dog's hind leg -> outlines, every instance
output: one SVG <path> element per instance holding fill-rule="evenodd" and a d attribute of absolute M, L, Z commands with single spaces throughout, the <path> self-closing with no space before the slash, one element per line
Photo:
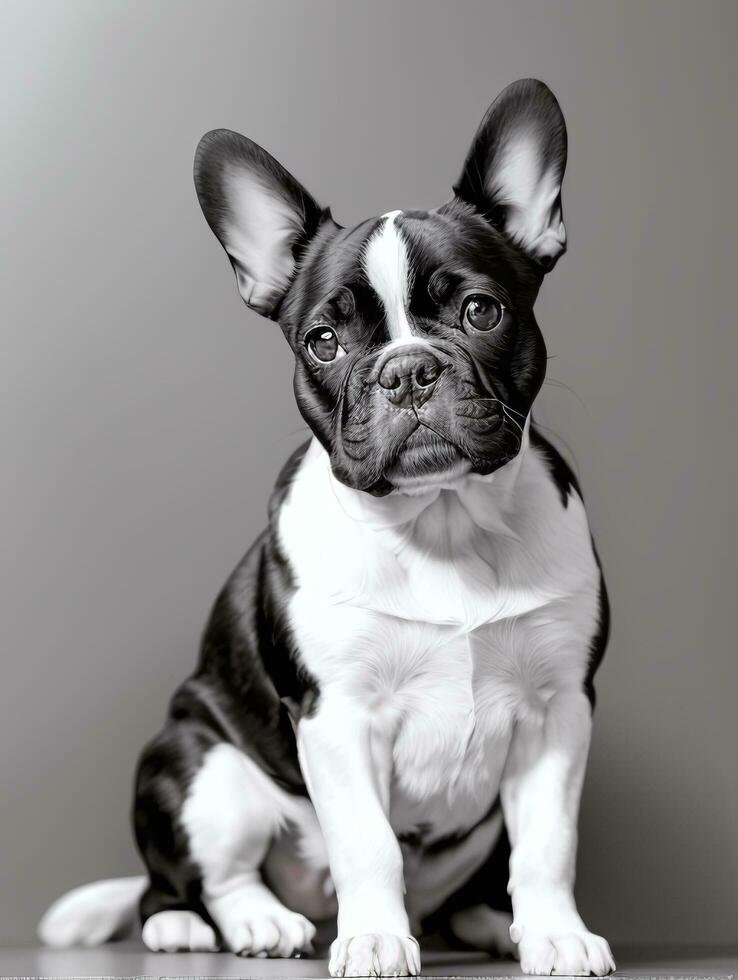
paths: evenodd
<path fill-rule="evenodd" d="M 509 931 L 513 921 L 511 913 L 494 909 L 486 905 L 481 904 L 452 914 L 449 925 L 454 936 L 471 948 L 485 951 L 502 956 L 517 957 L 517 947 L 510 937 Z"/>
<path fill-rule="evenodd" d="M 190 784 L 211 748 L 217 743 L 216 735 L 204 725 L 170 721 L 145 749 L 138 764 L 133 815 L 136 841 L 148 873 L 148 886 L 143 893 L 139 906 L 144 944 L 153 951 L 177 951 L 216 950 L 219 946 L 217 933 L 201 900 L 201 873 L 190 852 L 188 841 L 180 822 L 182 808 L 186 801 Z"/>
<path fill-rule="evenodd" d="M 272 840 L 283 825 L 298 817 L 308 802 L 281 790 L 249 757 L 197 721 L 170 722 L 144 752 L 138 771 L 135 824 L 138 845 L 149 873 L 149 886 L 141 900 L 142 938 L 150 950 L 210 950 L 222 946 L 242 955 L 271 954 L 287 956 L 309 948 L 314 929 L 306 918 L 287 909 L 264 884 L 259 870 Z"/>
<path fill-rule="evenodd" d="M 291 795 L 279 787 L 243 752 L 228 743 L 219 743 L 210 749 L 191 785 L 179 818 L 188 838 L 190 854 L 200 870 L 202 883 L 201 900 L 228 948 L 239 955 L 268 954 L 278 956 L 289 956 L 309 949 L 315 928 L 304 916 L 285 907 L 263 881 L 260 870 L 272 841 L 288 823 L 299 824 L 304 815 L 305 800 Z"/>

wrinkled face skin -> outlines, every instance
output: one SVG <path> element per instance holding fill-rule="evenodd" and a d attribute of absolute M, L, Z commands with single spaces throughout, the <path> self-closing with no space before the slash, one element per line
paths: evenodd
<path fill-rule="evenodd" d="M 243 301 L 262 315 L 279 322 L 295 356 L 295 393 L 301 413 L 329 455 L 335 477 L 349 487 L 381 496 L 394 490 L 410 493 L 445 484 L 467 473 L 489 475 L 518 454 L 530 407 L 543 381 L 546 359 L 544 343 L 533 315 L 533 305 L 543 278 L 566 248 L 561 209 L 561 186 L 566 160 L 566 125 L 555 97 L 543 82 L 525 78 L 507 87 L 490 106 L 472 142 L 450 201 L 433 211 L 394 211 L 346 230 L 268 152 L 245 137 L 228 130 L 215 130 L 202 137 L 195 158 L 195 184 L 204 215 L 229 257 Z"/>
<path fill-rule="evenodd" d="M 279 321 L 296 357 L 295 392 L 300 411 L 329 454 L 335 476 L 350 487 L 381 495 L 398 488 L 409 491 L 448 481 L 467 472 L 489 474 L 518 454 L 525 420 L 544 377 L 547 351 L 531 309 L 542 278 L 541 270 L 508 244 L 504 237 L 470 207 L 456 199 L 434 211 L 394 212 L 346 231 L 330 223 L 313 238 L 300 263 L 298 274 L 279 312 Z"/>

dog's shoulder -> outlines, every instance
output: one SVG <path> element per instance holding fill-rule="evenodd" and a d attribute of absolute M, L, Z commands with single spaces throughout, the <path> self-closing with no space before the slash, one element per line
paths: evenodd
<path fill-rule="evenodd" d="M 596 567 L 597 607 L 596 625 L 590 640 L 588 669 L 584 682 L 584 687 L 592 705 L 595 703 L 594 677 L 603 659 L 609 639 L 611 614 L 610 603 L 601 560 L 591 532 L 589 532 L 591 551 Z M 547 472 L 559 495 L 562 508 L 567 509 L 573 496 L 583 504 L 584 500 L 580 484 L 572 469 L 562 455 L 550 441 L 546 439 L 535 425 L 530 426 L 530 445 L 545 464 Z"/>
<path fill-rule="evenodd" d="M 568 507 L 569 501 L 572 494 L 576 494 L 583 503 L 583 496 L 579 482 L 571 467 L 553 444 L 553 443 L 545 438 L 538 427 L 532 422 L 530 426 L 530 445 L 545 463 L 551 479 L 559 492 L 561 503 L 564 508 Z"/>
<path fill-rule="evenodd" d="M 274 528 L 278 520 L 279 512 L 282 506 L 291 486 L 297 475 L 304 458 L 312 441 L 308 440 L 295 449 L 282 467 L 271 493 L 269 500 L 268 509 L 270 529 Z"/>
<path fill-rule="evenodd" d="M 193 675 L 176 691 L 169 710 L 172 721 L 188 720 L 213 732 L 218 738 L 235 745 L 257 759 L 273 779 L 292 792 L 305 791 L 297 760 L 293 728 L 288 715 L 308 711 L 318 696 L 317 683 L 297 659 L 296 646 L 288 619 L 288 608 L 294 585 L 289 559 L 280 546 L 275 530 L 280 509 L 308 448 L 305 444 L 291 454 L 279 475 L 270 498 L 268 527 L 261 533 L 228 578 L 215 600 L 203 634 L 198 665 Z"/>

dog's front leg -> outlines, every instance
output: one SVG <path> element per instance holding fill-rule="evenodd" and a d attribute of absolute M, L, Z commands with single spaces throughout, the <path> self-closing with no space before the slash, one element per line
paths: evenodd
<path fill-rule="evenodd" d="M 510 930 L 512 940 L 518 943 L 522 970 L 527 973 L 604 976 L 616 968 L 607 941 L 587 930 L 575 906 L 574 891 L 578 810 L 591 733 L 591 709 L 584 692 L 566 691 L 555 694 L 549 701 L 542 724 L 517 723 L 500 791 L 512 847 L 509 889 L 512 899 L 514 920 Z"/>
<path fill-rule="evenodd" d="M 316 715 L 303 718 L 298 724 L 298 744 L 301 764 L 325 839 L 338 901 L 338 936 L 332 947 L 329 969 L 332 977 L 418 975 L 420 967 L 418 943 L 411 935 L 404 900 L 403 864 L 400 848 L 388 819 L 392 748 L 391 737 L 374 730 L 367 711 L 353 702 L 328 695 L 321 698 Z"/>

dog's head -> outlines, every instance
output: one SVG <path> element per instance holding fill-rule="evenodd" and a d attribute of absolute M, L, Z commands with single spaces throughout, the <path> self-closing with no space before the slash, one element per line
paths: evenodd
<path fill-rule="evenodd" d="M 229 256 L 244 302 L 259 313 L 279 322 L 295 356 L 295 393 L 301 414 L 329 454 L 334 475 L 348 486 L 378 494 L 442 484 L 465 473 L 489 474 L 519 453 L 525 420 L 545 375 L 546 351 L 532 308 L 543 277 L 566 248 L 561 211 L 561 186 L 566 160 L 566 128 L 558 103 L 548 88 L 537 80 L 521 80 L 506 88 L 490 107 L 477 132 L 450 201 L 432 211 L 393 211 L 349 229 L 340 226 L 274 158 L 252 141 L 229 130 L 214 130 L 201 139 L 195 158 L 195 184 L 205 217 Z"/>

